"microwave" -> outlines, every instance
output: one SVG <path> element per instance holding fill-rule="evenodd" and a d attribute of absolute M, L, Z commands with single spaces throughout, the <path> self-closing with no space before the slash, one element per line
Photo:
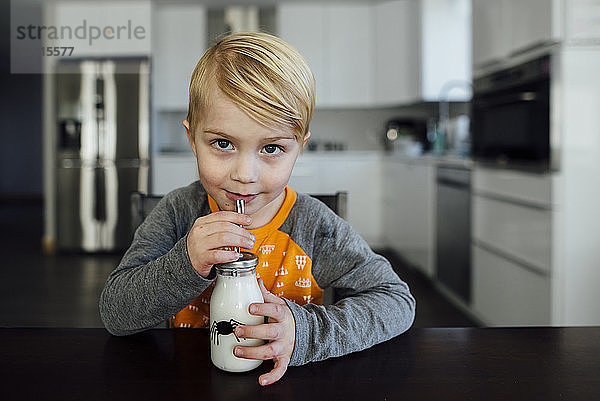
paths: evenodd
<path fill-rule="evenodd" d="M 472 116 L 472 155 L 474 160 L 481 164 L 498 167 L 542 171 L 549 171 L 551 163 L 550 132 L 550 100 L 551 56 L 547 55 L 534 60 L 480 77 L 473 81 Z"/>

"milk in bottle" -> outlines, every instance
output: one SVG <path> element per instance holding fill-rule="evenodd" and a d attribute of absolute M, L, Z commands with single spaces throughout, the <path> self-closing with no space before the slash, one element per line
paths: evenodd
<path fill-rule="evenodd" d="M 233 354 L 233 349 L 236 345 L 245 346 L 256 346 L 264 344 L 264 340 L 238 338 L 233 331 L 239 325 L 255 325 L 264 323 L 264 317 L 249 315 L 248 308 L 250 304 L 264 302 L 256 277 L 255 268 L 258 263 L 258 255 L 247 252 L 242 252 L 242 257 L 236 261 L 222 264 L 215 265 L 217 278 L 210 302 L 210 330 L 211 360 L 216 367 L 229 372 L 242 372 L 251 370 L 259 366 L 263 361 L 258 360 L 239 358 Z"/>

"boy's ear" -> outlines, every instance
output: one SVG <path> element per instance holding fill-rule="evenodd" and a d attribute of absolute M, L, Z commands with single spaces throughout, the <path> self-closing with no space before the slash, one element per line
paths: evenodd
<path fill-rule="evenodd" d="M 192 133 L 191 132 L 190 125 L 188 120 L 183 120 L 183 122 L 182 123 L 185 129 L 188 140 L 194 154 L 196 157 L 196 150 L 195 146 L 194 137 Z"/>
<path fill-rule="evenodd" d="M 304 148 L 306 146 L 307 142 L 311 135 L 310 131 L 307 131 L 304 137 L 303 144 L 302 143 L 302 148 Z"/>

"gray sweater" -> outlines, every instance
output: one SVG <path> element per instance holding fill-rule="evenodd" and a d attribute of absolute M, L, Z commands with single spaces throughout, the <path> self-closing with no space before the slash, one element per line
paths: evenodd
<path fill-rule="evenodd" d="M 343 298 L 334 304 L 325 306 L 310 304 L 300 306 L 286 299 L 296 323 L 296 341 L 290 365 L 300 365 L 361 350 L 391 338 L 407 330 L 413 322 L 415 311 L 415 301 L 406 285 L 395 273 L 387 260 L 373 252 L 365 241 L 342 219 L 321 202 L 307 195 L 299 195 L 287 218 L 279 230 L 286 233 L 303 249 L 313 262 L 312 274 L 320 288 L 333 287 Z M 188 257 L 186 245 L 187 235 L 196 218 L 210 213 L 207 195 L 199 181 L 173 191 L 162 199 L 137 230 L 132 243 L 118 266 L 109 276 L 100 298 L 100 315 L 108 331 L 115 335 L 133 334 L 156 326 L 188 305 L 211 284 L 212 280 L 204 278 L 195 271 Z"/>

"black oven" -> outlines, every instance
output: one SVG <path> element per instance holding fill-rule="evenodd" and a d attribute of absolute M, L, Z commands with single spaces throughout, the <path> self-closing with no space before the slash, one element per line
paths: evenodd
<path fill-rule="evenodd" d="M 472 155 L 476 161 L 484 164 L 502 167 L 531 169 L 544 171 L 550 169 L 550 88 L 551 62 L 550 55 L 475 79 L 473 85 L 472 118 Z"/>

